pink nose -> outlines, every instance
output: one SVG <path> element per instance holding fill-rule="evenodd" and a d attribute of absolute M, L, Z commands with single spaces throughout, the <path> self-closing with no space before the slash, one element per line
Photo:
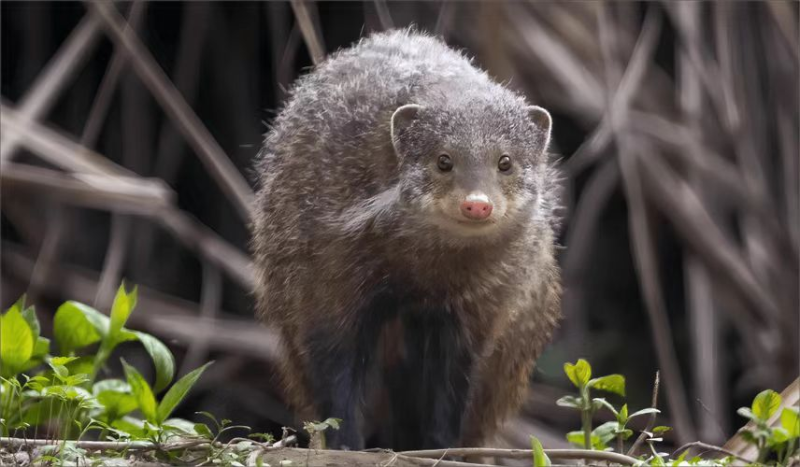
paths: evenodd
<path fill-rule="evenodd" d="M 485 219 L 491 214 L 493 207 L 491 203 L 476 201 L 463 201 L 460 206 L 461 211 L 464 216 L 470 219 L 480 220 Z"/>

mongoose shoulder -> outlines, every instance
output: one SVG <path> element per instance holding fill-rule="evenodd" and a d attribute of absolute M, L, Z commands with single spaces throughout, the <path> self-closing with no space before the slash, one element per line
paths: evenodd
<path fill-rule="evenodd" d="M 258 310 L 262 318 L 280 331 L 285 352 L 283 379 L 287 397 L 302 419 L 342 418 L 342 429 L 329 434 L 329 446 L 359 449 L 365 445 L 365 417 L 377 387 L 388 393 L 389 417 L 379 424 L 391 428 L 378 438 L 383 447 L 398 449 L 431 448 L 481 443 L 521 402 L 536 358 L 550 338 L 560 316 L 559 272 L 554 257 L 553 210 L 556 204 L 554 171 L 546 160 L 551 124 L 549 113 L 496 82 L 464 56 L 433 37 L 408 29 L 376 34 L 331 56 L 298 82 L 266 137 L 256 168 L 260 176 L 252 243 L 258 269 Z M 379 351 L 387 341 L 396 343 L 394 351 Z"/>

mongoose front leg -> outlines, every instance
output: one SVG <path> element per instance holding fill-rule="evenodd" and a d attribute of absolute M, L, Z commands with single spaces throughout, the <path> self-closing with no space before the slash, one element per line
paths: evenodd
<path fill-rule="evenodd" d="M 339 430 L 329 430 L 325 433 L 327 448 L 357 450 L 363 450 L 365 443 L 361 420 L 368 388 L 368 379 L 375 376 L 376 349 L 381 327 L 384 323 L 389 310 L 384 301 L 374 299 L 366 306 L 360 307 L 353 316 L 360 317 L 348 332 L 343 324 L 332 316 L 326 324 L 315 323 L 315 329 L 306 339 L 305 348 L 309 349 L 307 377 L 321 420 L 331 417 L 342 419 Z"/>
<path fill-rule="evenodd" d="M 421 434 L 420 449 L 431 449 L 451 447 L 458 445 L 461 434 L 461 428 L 469 390 L 469 376 L 472 365 L 472 353 L 468 347 L 461 324 L 456 314 L 438 310 L 425 310 L 407 319 L 407 339 L 408 365 L 416 378 L 417 394 L 420 399 L 417 404 L 419 412 L 417 428 Z"/>
<path fill-rule="evenodd" d="M 320 421 L 332 417 L 342 419 L 339 430 L 328 430 L 325 434 L 327 448 L 358 450 L 363 449 L 364 443 L 360 419 L 368 361 L 359 361 L 359 352 L 357 343 L 328 332 L 316 330 L 314 335 L 308 338 L 307 347 L 309 351 L 308 378 Z"/>

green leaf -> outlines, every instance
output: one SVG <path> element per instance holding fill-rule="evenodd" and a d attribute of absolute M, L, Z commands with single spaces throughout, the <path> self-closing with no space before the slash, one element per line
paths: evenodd
<path fill-rule="evenodd" d="M 18 304 L 15 304 L 7 313 L 0 318 L 0 362 L 2 362 L 2 376 L 7 377 L 13 376 L 23 369 L 33 354 L 34 348 L 34 336 L 29 325 L 22 315 Z"/>
<path fill-rule="evenodd" d="M 584 442 L 585 440 L 585 436 L 583 431 L 571 431 L 566 436 L 567 441 L 577 446 L 578 447 L 585 448 Z M 597 435 L 593 434 L 591 436 L 591 442 L 594 447 L 600 444 L 600 440 Z"/>
<path fill-rule="evenodd" d="M 197 434 L 201 436 L 213 440 L 214 436 L 209 427 L 204 423 L 197 423 L 194 425 L 194 429 Z"/>
<path fill-rule="evenodd" d="M 112 338 L 120 332 L 127 321 L 137 302 L 137 289 L 135 286 L 129 294 L 125 291 L 124 281 L 120 286 L 113 302 L 110 317 L 109 334 Z"/>
<path fill-rule="evenodd" d="M 162 427 L 165 429 L 175 432 L 179 435 L 183 434 L 184 435 L 196 435 L 198 434 L 195 429 L 195 423 L 181 418 L 171 418 L 164 421 Z"/>
<path fill-rule="evenodd" d="M 555 402 L 559 406 L 573 408 L 577 409 L 581 409 L 582 405 L 582 402 L 580 398 L 573 396 L 564 396 L 559 399 Z"/>
<path fill-rule="evenodd" d="M 798 410 L 794 408 L 784 408 L 781 413 L 781 423 L 782 427 L 786 430 L 789 437 L 791 438 L 796 437 L 800 437 L 800 417 L 798 414 Z"/>
<path fill-rule="evenodd" d="M 69 373 L 74 375 L 77 374 L 91 375 L 93 370 L 94 360 L 94 356 L 82 356 L 70 362 L 65 365 L 69 371 Z"/>
<path fill-rule="evenodd" d="M 69 301 L 59 307 L 54 318 L 54 335 L 62 354 L 66 354 L 100 341 L 103 334 L 104 336 L 102 321 L 97 315 L 107 320 L 107 318 L 94 309 L 80 303 Z"/>
<path fill-rule="evenodd" d="M 579 359 L 576 364 L 566 363 L 564 365 L 564 371 L 572 383 L 579 388 L 583 388 L 589 381 L 591 377 L 591 366 L 585 359 Z"/>
<path fill-rule="evenodd" d="M 156 421 L 157 425 L 166 420 L 175 408 L 185 397 L 188 392 L 197 381 L 205 370 L 213 362 L 209 362 L 201 367 L 192 371 L 179 380 L 167 391 L 158 407 Z"/>
<path fill-rule="evenodd" d="M 131 394 L 110 390 L 106 390 L 99 393 L 95 396 L 98 402 L 103 406 L 106 419 L 109 423 L 135 410 L 138 406 L 137 399 Z"/>
<path fill-rule="evenodd" d="M 115 421 L 111 424 L 114 428 L 127 434 L 134 438 L 143 438 L 147 435 L 144 421 L 135 418 L 130 416 L 125 416 Z"/>
<path fill-rule="evenodd" d="M 46 338 L 42 337 L 37 337 L 35 341 L 33 353 L 32 358 L 40 357 L 44 357 L 45 355 L 49 354 L 50 350 L 50 340 Z"/>
<path fill-rule="evenodd" d="M 635 412 L 628 417 L 628 419 L 632 419 L 639 416 L 650 414 L 656 414 L 660 413 L 660 410 L 655 408 L 645 408 Z"/>
<path fill-rule="evenodd" d="M 336 430 L 339 430 L 342 419 L 338 418 L 328 418 L 322 422 L 324 424 Z M 224 425 L 224 420 L 223 423 Z"/>
<path fill-rule="evenodd" d="M 106 379 L 99 381 L 95 382 L 92 386 L 92 393 L 95 395 L 105 391 L 111 391 L 123 393 L 131 393 L 131 388 L 129 384 L 125 381 L 120 379 Z"/>
<path fill-rule="evenodd" d="M 156 372 L 156 380 L 154 386 L 154 390 L 156 393 L 160 392 L 168 386 L 174 377 L 175 365 L 174 357 L 167 347 L 161 341 L 149 334 L 143 332 L 133 331 L 133 335 L 141 342 L 150 356 L 154 364 Z"/>
<path fill-rule="evenodd" d="M 615 421 L 610 421 L 602 424 L 596 428 L 592 431 L 592 435 L 597 437 L 599 439 L 599 443 L 604 445 L 616 437 L 616 435 L 622 431 L 619 423 Z"/>
<path fill-rule="evenodd" d="M 595 409 L 599 409 L 600 407 L 604 407 L 611 411 L 616 417 L 620 416 L 619 412 L 608 402 L 603 398 L 593 398 L 593 402 Z"/>
<path fill-rule="evenodd" d="M 741 408 L 737 409 L 737 414 L 738 414 L 743 417 L 753 421 L 757 421 L 758 419 L 749 408 L 745 407 L 739 407 Z"/>
<path fill-rule="evenodd" d="M 548 457 L 544 452 L 541 442 L 535 437 L 531 436 L 530 438 L 531 442 L 531 447 L 533 454 L 533 467 L 547 467 L 553 465 Z"/>
<path fill-rule="evenodd" d="M 137 370 L 122 359 L 122 362 L 128 383 L 135 398 L 139 409 L 146 420 L 157 425 L 156 401 L 152 391 L 147 382 Z"/>
<path fill-rule="evenodd" d="M 588 386 L 594 388 L 617 394 L 624 397 L 625 395 L 625 379 L 622 375 L 616 374 L 605 376 L 593 379 L 588 382 Z"/>
<path fill-rule="evenodd" d="M 650 465 L 656 467 L 662 467 L 666 465 L 664 460 L 662 457 L 658 456 L 654 456 L 652 460 L 650 461 Z"/>
<path fill-rule="evenodd" d="M 791 438 L 789 435 L 787 430 L 782 427 L 777 427 L 772 430 L 770 440 L 769 438 L 768 443 L 771 447 L 787 441 Z"/>
<path fill-rule="evenodd" d="M 66 384 L 65 380 L 69 375 L 70 373 L 68 369 L 65 365 L 71 362 L 78 357 L 51 357 L 47 363 L 51 368 L 58 379 L 64 384 Z"/>
<path fill-rule="evenodd" d="M 760 393 L 754 398 L 751 409 L 753 414 L 759 419 L 763 421 L 767 420 L 776 412 L 780 405 L 781 401 L 780 395 L 775 391 L 768 389 Z"/>
<path fill-rule="evenodd" d="M 657 426 L 652 429 L 652 433 L 655 435 L 659 435 L 667 432 L 672 430 L 672 428 L 668 426 Z"/>
<path fill-rule="evenodd" d="M 51 363 L 55 365 L 59 365 L 61 366 L 66 365 L 78 359 L 78 357 L 71 357 L 55 356 L 50 359 Z"/>
<path fill-rule="evenodd" d="M 66 402 L 50 397 L 33 404 L 25 408 L 20 416 L 22 422 L 30 424 L 32 426 L 39 426 L 43 425 L 50 420 L 66 410 Z"/>
<path fill-rule="evenodd" d="M 617 418 L 620 423 L 625 425 L 630 418 L 628 414 L 628 408 L 627 404 L 624 404 L 620 410 L 618 415 Z"/>
<path fill-rule="evenodd" d="M 19 310 L 23 310 L 21 312 L 22 316 L 28 324 L 35 339 L 39 337 L 41 332 L 40 325 L 33 306 L 26 308 L 24 303 L 25 297 L 24 295 L 18 300 L 17 304 L 19 304 Z"/>

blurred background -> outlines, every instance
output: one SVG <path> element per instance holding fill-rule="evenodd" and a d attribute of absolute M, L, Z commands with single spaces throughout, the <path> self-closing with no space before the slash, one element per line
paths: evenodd
<path fill-rule="evenodd" d="M 254 178 L 252 164 L 268 125 L 280 109 L 294 80 L 330 53 L 375 31 L 414 24 L 465 50 L 490 74 L 554 114 L 553 156 L 563 170 L 564 204 L 559 256 L 565 288 L 562 328 L 538 364 L 523 412 L 506 426 L 493 445 L 527 447 L 529 434 L 538 435 L 546 447 L 565 447 L 564 433 L 580 428 L 579 414 L 555 406 L 555 399 L 571 391 L 561 365 L 583 356 L 593 364 L 595 374 L 620 373 L 627 377 L 630 410 L 649 406 L 655 372 L 660 369 L 659 424 L 673 426 L 666 442 L 704 441 L 721 444 L 745 421 L 734 413 L 762 389 L 783 390 L 798 374 L 798 246 L 800 242 L 799 72 L 800 46 L 797 2 L 374 2 L 2 2 L 2 126 L 0 180 L 2 188 L 2 309 L 27 292 L 47 332 L 56 306 L 72 298 L 107 312 L 119 281 L 140 285 L 140 301 L 130 323 L 169 342 L 182 374 L 209 359 L 216 359 L 178 415 L 191 419 L 201 409 L 263 432 L 294 424 L 272 376 L 278 356 L 275 335 L 254 323 L 247 225 Z M 122 352 L 144 369 L 149 361 L 134 344 Z"/>

